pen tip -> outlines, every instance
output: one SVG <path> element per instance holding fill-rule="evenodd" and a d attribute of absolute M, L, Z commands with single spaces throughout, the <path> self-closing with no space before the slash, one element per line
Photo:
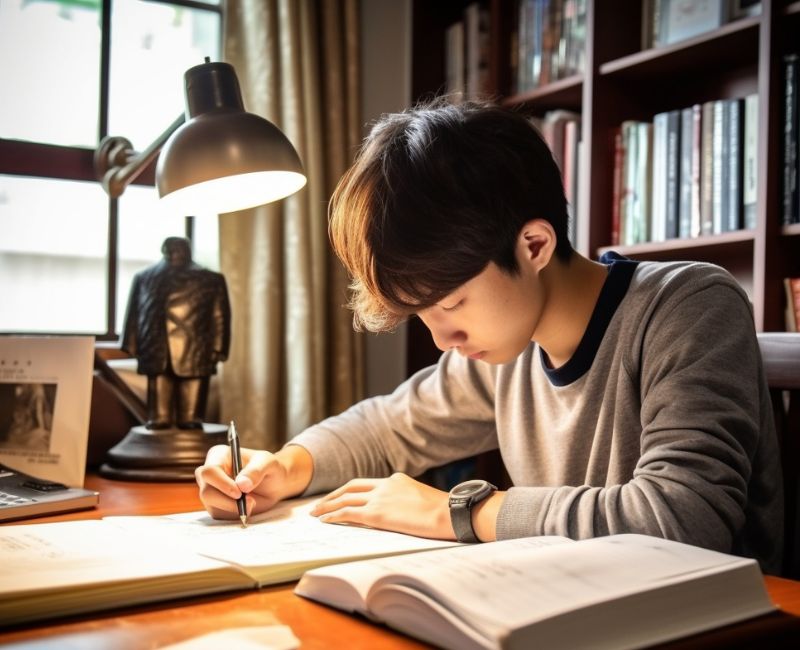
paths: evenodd
<path fill-rule="evenodd" d="M 247 519 L 246 515 L 240 515 L 240 519 L 243 527 L 247 527 Z"/>

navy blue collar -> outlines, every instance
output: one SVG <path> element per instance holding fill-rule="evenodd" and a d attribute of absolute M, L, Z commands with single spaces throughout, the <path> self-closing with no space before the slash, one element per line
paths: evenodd
<path fill-rule="evenodd" d="M 552 384 L 556 386 L 565 386 L 579 379 L 590 369 L 609 324 L 628 289 L 638 262 L 624 257 L 612 251 L 602 255 L 599 262 L 608 266 L 608 275 L 604 283 L 586 330 L 572 357 L 563 365 L 555 369 L 549 368 L 546 353 L 540 347 L 540 358 L 543 370 Z"/>

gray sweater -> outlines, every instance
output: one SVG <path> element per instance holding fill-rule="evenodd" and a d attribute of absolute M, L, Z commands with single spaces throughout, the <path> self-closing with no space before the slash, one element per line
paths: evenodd
<path fill-rule="evenodd" d="M 533 343 L 514 361 L 498 367 L 445 352 L 437 365 L 419 371 L 389 395 L 367 399 L 307 430 L 291 441 L 304 447 L 314 456 L 314 475 L 307 494 L 330 490 L 355 477 L 381 477 L 396 471 L 417 475 L 431 467 L 498 447 L 513 485 L 502 504 L 497 523 L 498 538 L 554 534 L 576 539 L 627 532 L 649 534 L 759 559 L 765 571 L 777 572 L 782 552 L 782 504 L 780 467 L 772 413 L 747 296 L 725 270 L 702 263 L 638 263 L 615 258 L 588 327 L 572 359 L 559 369 L 548 369 L 544 352 Z"/>

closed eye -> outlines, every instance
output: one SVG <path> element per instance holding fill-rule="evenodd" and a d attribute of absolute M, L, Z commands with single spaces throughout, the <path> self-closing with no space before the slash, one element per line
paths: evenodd
<path fill-rule="evenodd" d="M 448 307 L 442 305 L 442 309 L 447 312 L 451 312 L 456 310 L 462 306 L 464 302 L 463 298 L 453 305 Z"/>

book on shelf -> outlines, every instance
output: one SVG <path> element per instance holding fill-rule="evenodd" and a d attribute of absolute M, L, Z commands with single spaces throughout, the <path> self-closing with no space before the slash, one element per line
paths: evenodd
<path fill-rule="evenodd" d="M 702 115 L 703 113 L 701 104 L 695 104 L 692 108 L 693 121 L 692 134 L 692 148 L 691 209 L 690 236 L 695 237 L 700 236 L 702 229 L 702 203 L 701 199 L 702 179 Z"/>
<path fill-rule="evenodd" d="M 571 111 L 563 110 L 554 110 L 546 113 L 541 123 L 541 133 L 552 153 L 556 163 L 563 176 L 565 171 L 566 143 L 566 133 L 568 123 L 573 122 L 579 126 L 581 118 L 580 114 Z M 570 146 L 577 147 L 577 139 L 572 138 Z"/>
<path fill-rule="evenodd" d="M 637 160 L 636 183 L 637 190 L 635 194 L 633 222 L 633 243 L 642 243 L 650 240 L 650 222 L 652 187 L 652 123 L 640 121 L 637 125 Z"/>
<path fill-rule="evenodd" d="M 661 242 L 678 237 L 684 238 L 721 233 L 755 226 L 757 131 L 757 95 L 744 98 L 720 99 L 655 114 L 652 123 L 628 120 L 619 128 L 620 138 L 614 133 L 611 244 L 634 244 L 646 241 Z M 646 137 L 647 129 L 652 129 L 652 145 Z"/>
<path fill-rule="evenodd" d="M 652 192 L 651 231 L 651 242 L 662 242 L 666 240 L 667 202 L 667 156 L 666 152 L 668 135 L 668 113 L 664 112 L 655 115 L 653 119 L 653 169 Z"/>
<path fill-rule="evenodd" d="M 678 236 L 679 186 L 679 167 L 680 125 L 681 115 L 680 111 L 676 110 L 655 114 L 653 124 L 652 187 L 650 241 L 661 242 Z"/>
<path fill-rule="evenodd" d="M 784 278 L 784 285 L 786 300 L 786 331 L 791 332 L 800 332 L 800 277 Z"/>
<path fill-rule="evenodd" d="M 798 54 L 793 53 L 784 56 L 784 143 L 783 178 L 783 199 L 782 224 L 787 225 L 800 222 L 800 217 L 798 177 L 798 131 L 800 127 L 798 123 Z"/>
<path fill-rule="evenodd" d="M 616 246 L 620 244 L 621 213 L 623 196 L 623 163 L 625 156 L 624 142 L 621 127 L 618 127 L 613 130 L 613 145 L 614 157 L 612 179 L 613 184 L 612 193 L 612 214 L 611 245 Z"/>
<path fill-rule="evenodd" d="M 700 171 L 700 234 L 704 235 L 713 234 L 713 171 L 714 149 L 713 129 L 714 125 L 714 101 L 708 101 L 702 104 L 701 126 Z"/>
<path fill-rule="evenodd" d="M 621 245 L 629 245 L 635 242 L 633 222 L 636 208 L 636 193 L 641 190 L 637 187 L 638 153 L 638 123 L 632 119 L 623 122 L 621 127 L 624 153 L 622 168 L 622 185 L 619 227 L 620 231 L 619 239 Z"/>
<path fill-rule="evenodd" d="M 755 229 L 757 216 L 757 202 L 758 168 L 757 160 L 758 146 L 758 121 L 759 99 L 757 94 L 751 94 L 744 98 L 744 126 L 743 139 L 744 137 L 742 180 L 742 207 L 744 227 L 748 229 Z"/>
<path fill-rule="evenodd" d="M 678 176 L 679 194 L 678 223 L 678 237 L 687 238 L 692 236 L 693 178 L 693 147 L 694 113 L 695 107 L 688 107 L 680 110 L 680 125 L 679 148 L 680 152 Z"/>
<path fill-rule="evenodd" d="M 657 47 L 672 44 L 718 28 L 729 20 L 729 0 L 654 0 L 654 7 L 648 12 L 653 22 L 653 45 Z"/>
<path fill-rule="evenodd" d="M 516 62 L 515 92 L 522 93 L 583 71 L 586 34 L 586 0 L 519 0 L 516 20 L 516 34 L 511 39 L 515 51 L 512 57 Z"/>
<path fill-rule="evenodd" d="M 464 25 L 463 21 L 457 21 L 445 29 L 445 92 L 456 101 L 462 99 L 465 91 L 464 33 Z"/>
<path fill-rule="evenodd" d="M 622 146 L 621 185 L 619 207 L 619 244 L 628 245 L 649 241 L 650 233 L 650 216 L 652 168 L 653 127 L 652 123 L 628 120 L 621 125 Z"/>
<path fill-rule="evenodd" d="M 726 166 L 726 185 L 722 190 L 727 192 L 727 210 L 723 216 L 725 220 L 724 230 L 729 231 L 739 230 L 743 227 L 742 212 L 743 199 L 742 190 L 742 177 L 743 157 L 742 150 L 744 139 L 744 100 L 740 98 L 735 98 L 726 101 L 726 131 L 724 137 L 728 145 L 727 158 L 722 160 Z"/>
<path fill-rule="evenodd" d="M 581 647 L 625 649 L 654 645 L 775 611 L 756 561 L 649 536 L 626 534 L 576 541 L 558 537 L 525 538 L 324 567 L 307 572 L 294 589 L 297 594 L 345 611 L 357 613 L 439 647 L 456 649 L 545 648 L 566 650 Z"/>
<path fill-rule="evenodd" d="M 580 132 L 580 120 L 573 119 L 566 122 L 564 126 L 564 155 L 562 175 L 565 194 L 567 200 L 568 218 L 568 237 L 574 248 L 578 246 L 576 239 L 577 233 L 577 211 L 579 200 L 579 184 Z"/>
<path fill-rule="evenodd" d="M 472 2 L 462 11 L 462 19 L 451 24 L 445 30 L 445 91 L 455 101 L 481 99 L 490 92 L 489 68 L 489 11 L 479 2 Z"/>
<path fill-rule="evenodd" d="M 0 569 L 0 626 L 218 592 L 249 589 L 297 579 L 308 569 L 336 562 L 451 546 L 455 544 L 366 528 L 326 524 L 309 514 L 311 500 L 286 501 L 267 513 L 254 517 L 245 529 L 238 523 L 213 520 L 204 511 L 159 517 L 109 517 L 98 520 L 3 526 L 0 530 L 0 547 L 3 559 Z"/>
<path fill-rule="evenodd" d="M 713 101 L 712 152 L 712 193 L 711 208 L 712 234 L 719 234 L 725 230 L 727 223 L 726 216 L 728 212 L 727 202 L 728 198 L 728 169 L 727 160 L 729 153 L 729 141 L 727 135 L 729 128 L 729 114 L 727 102 L 721 100 Z"/>
<path fill-rule="evenodd" d="M 488 9 L 477 2 L 473 2 L 464 9 L 465 61 L 466 66 L 465 75 L 465 95 L 468 100 L 480 99 L 488 94 L 490 89 L 489 74 L 489 58 L 490 54 L 489 31 L 489 22 L 490 18 Z"/>

